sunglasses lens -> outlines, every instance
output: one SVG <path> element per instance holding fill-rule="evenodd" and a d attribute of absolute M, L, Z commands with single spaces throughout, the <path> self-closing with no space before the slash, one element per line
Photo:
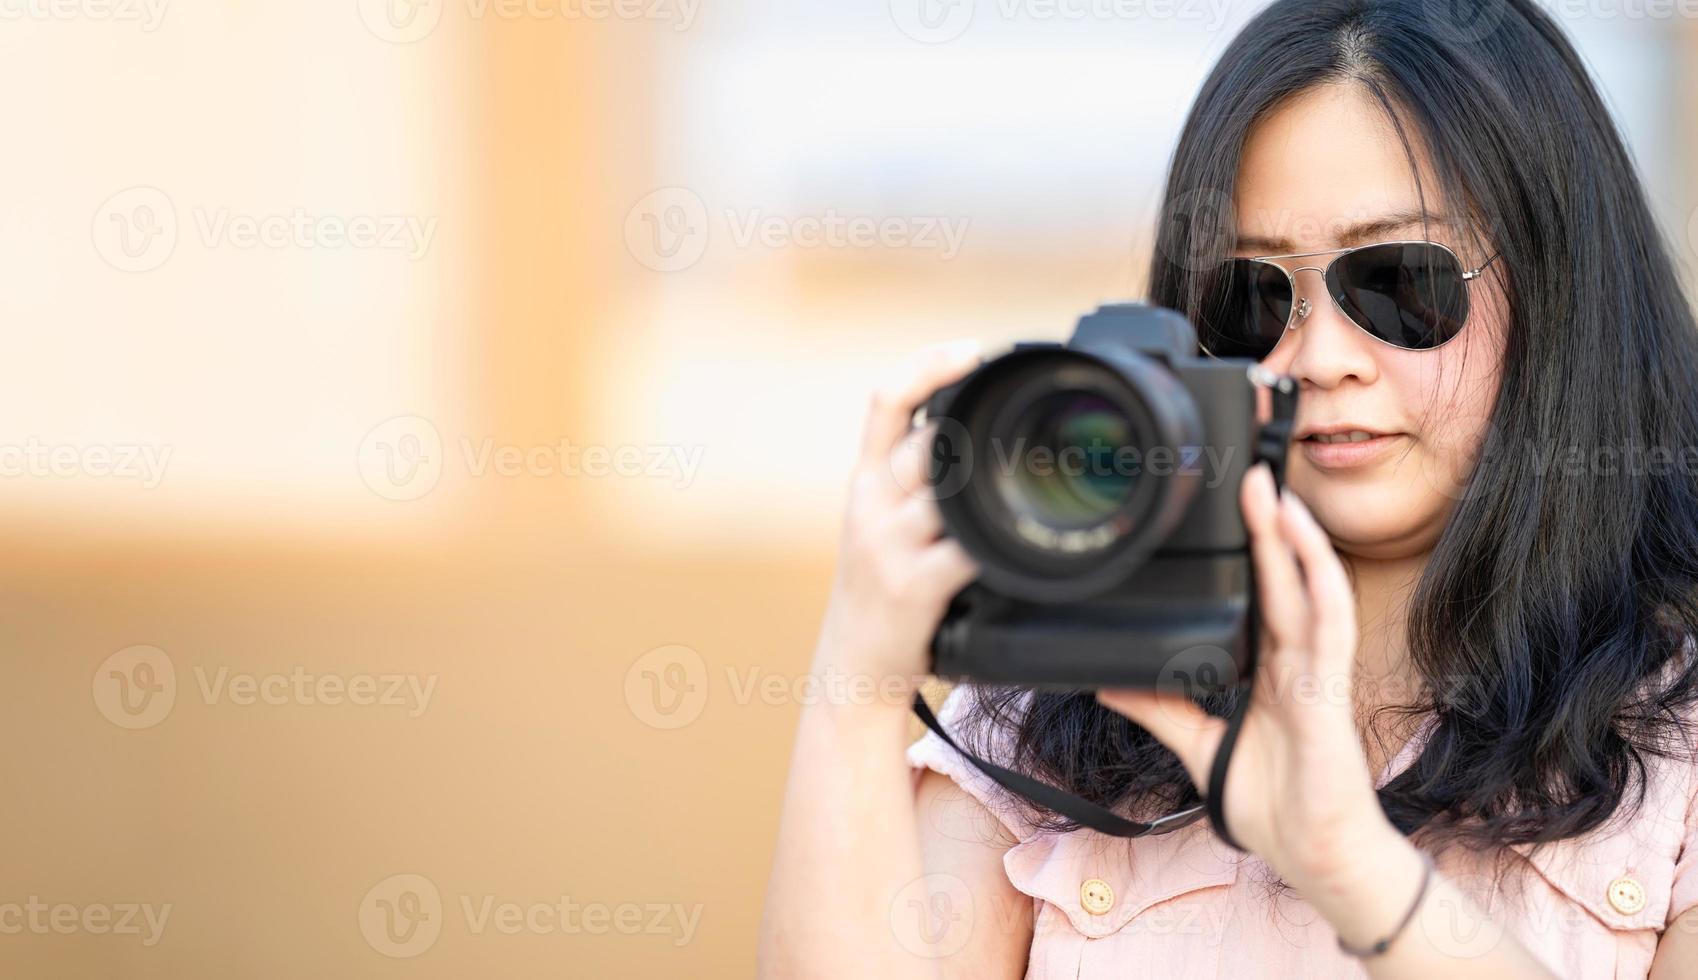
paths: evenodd
<path fill-rule="evenodd" d="M 1461 331 L 1468 314 L 1467 287 L 1459 261 L 1451 251 L 1431 243 L 1401 243 L 1370 246 L 1341 256 L 1327 272 L 1327 286 L 1341 310 L 1366 331 L 1394 346 L 1409 350 L 1427 350 L 1441 345 Z"/>
<path fill-rule="evenodd" d="M 1202 319 L 1198 336 L 1202 346 L 1215 357 L 1263 359 L 1272 351 L 1282 335 L 1289 319 L 1293 300 L 1290 281 L 1284 270 L 1270 263 L 1236 257 L 1222 264 L 1218 278 L 1211 291 L 1214 297 L 1213 312 Z"/>

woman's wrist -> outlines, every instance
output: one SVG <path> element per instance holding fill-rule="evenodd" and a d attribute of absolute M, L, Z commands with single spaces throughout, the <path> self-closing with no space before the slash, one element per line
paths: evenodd
<path fill-rule="evenodd" d="M 923 658 L 905 651 L 889 649 L 894 643 L 883 638 L 884 631 L 863 627 L 859 630 L 841 628 L 829 612 L 811 661 L 810 670 L 813 685 L 827 702 L 852 706 L 874 703 L 882 707 L 893 707 L 905 712 L 926 676 L 911 667 L 899 666 L 922 663 Z"/>
<path fill-rule="evenodd" d="M 1376 820 L 1340 841 L 1338 852 L 1323 866 L 1300 869 L 1286 880 L 1328 920 L 1344 943 L 1356 948 L 1366 948 L 1393 934 L 1400 923 L 1404 922 L 1427 873 L 1426 862 L 1419 850 L 1379 814 Z"/>
<path fill-rule="evenodd" d="M 803 702 L 805 708 L 816 708 L 830 714 L 854 717 L 906 717 L 925 677 L 886 670 L 868 669 L 865 664 L 855 664 L 853 659 L 839 656 L 837 651 L 823 646 L 816 651 L 810 667 L 807 689 L 811 695 Z"/>

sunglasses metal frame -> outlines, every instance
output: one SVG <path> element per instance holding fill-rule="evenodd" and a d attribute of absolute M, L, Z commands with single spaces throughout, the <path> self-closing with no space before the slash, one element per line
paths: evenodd
<path fill-rule="evenodd" d="M 1447 245 L 1429 240 L 1390 240 L 1338 249 L 1257 256 L 1233 256 L 1226 261 L 1242 260 L 1265 263 L 1285 273 L 1292 292 L 1291 311 L 1280 336 L 1268 353 L 1273 351 L 1293 327 L 1294 320 L 1307 318 L 1313 310 L 1308 296 L 1299 294 L 1296 278 L 1298 272 L 1311 270 L 1320 273 L 1324 282 L 1331 267 L 1346 255 L 1368 249 L 1392 245 L 1426 245 L 1441 249 L 1456 261 L 1465 291 L 1501 253 L 1496 252 L 1472 270 L 1466 268 L 1460 256 Z M 1341 308 L 1328 285 L 1327 296 L 1343 317 L 1375 341 L 1400 351 L 1426 352 L 1440 349 L 1462 334 L 1461 329 L 1441 343 L 1427 348 L 1405 348 L 1387 341 L 1357 321 Z M 1323 255 L 1335 256 L 1323 266 L 1306 265 L 1288 269 L 1271 261 L 1275 259 L 1299 259 Z M 1215 356 L 1203 346 L 1204 353 Z"/>

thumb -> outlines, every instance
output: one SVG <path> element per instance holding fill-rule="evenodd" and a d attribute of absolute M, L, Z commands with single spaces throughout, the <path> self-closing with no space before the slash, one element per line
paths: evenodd
<path fill-rule="evenodd" d="M 1209 714 L 1189 698 L 1177 693 L 1134 689 L 1106 689 L 1098 692 L 1097 701 L 1146 729 L 1177 756 L 1199 789 L 1206 784 L 1209 770 L 1226 728 L 1226 722 Z"/>

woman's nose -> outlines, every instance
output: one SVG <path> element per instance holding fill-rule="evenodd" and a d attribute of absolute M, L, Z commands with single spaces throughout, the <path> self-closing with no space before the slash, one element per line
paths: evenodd
<path fill-rule="evenodd" d="M 1320 270 L 1307 268 L 1296 271 L 1292 313 L 1285 335 L 1263 363 L 1271 369 L 1290 375 L 1311 386 L 1332 389 L 1351 377 L 1364 384 L 1374 382 L 1378 374 L 1373 347 L 1377 342 L 1346 317 L 1329 295 Z"/>

